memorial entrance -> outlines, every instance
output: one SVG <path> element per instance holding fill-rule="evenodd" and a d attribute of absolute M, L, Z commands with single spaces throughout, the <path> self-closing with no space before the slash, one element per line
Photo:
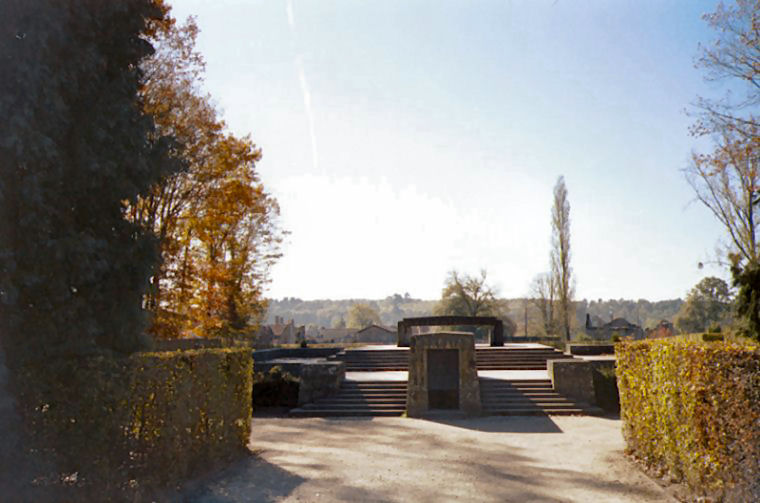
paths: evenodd
<path fill-rule="evenodd" d="M 455 349 L 427 349 L 427 356 L 428 408 L 433 409 L 459 409 L 459 351 Z"/>
<path fill-rule="evenodd" d="M 481 410 L 480 394 L 475 355 L 474 337 L 471 333 L 457 332 L 439 332 L 412 335 L 410 339 L 409 372 L 407 391 L 407 414 L 411 417 L 420 417 L 437 410 L 458 411 L 468 414 L 479 414 Z"/>

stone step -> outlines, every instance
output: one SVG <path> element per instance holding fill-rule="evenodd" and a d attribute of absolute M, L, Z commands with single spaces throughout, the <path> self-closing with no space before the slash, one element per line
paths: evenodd
<path fill-rule="evenodd" d="M 316 405 L 331 404 L 342 405 L 351 404 L 373 406 L 376 404 L 381 405 L 404 405 L 406 401 L 406 397 L 400 398 L 395 397 L 391 398 L 382 398 L 367 400 L 342 398 L 325 401 L 319 400 L 313 403 Z"/>
<path fill-rule="evenodd" d="M 406 389 L 376 389 L 370 390 L 348 389 L 343 389 L 339 392 L 341 396 L 342 395 L 359 395 L 363 396 L 390 395 L 406 395 Z"/>
<path fill-rule="evenodd" d="M 399 403 L 398 402 L 387 404 L 380 403 L 376 404 L 366 404 L 344 403 L 322 402 L 317 402 L 319 403 L 307 404 L 300 408 L 311 410 L 313 409 L 322 410 L 391 410 L 400 408 L 405 409 L 405 402 Z"/>
<path fill-rule="evenodd" d="M 329 397 L 333 401 L 362 401 L 371 402 L 385 400 L 406 401 L 406 393 L 402 394 L 382 395 L 347 395 L 341 394 L 334 397 Z M 323 400 L 328 400 L 326 399 L 320 399 Z"/>
<path fill-rule="evenodd" d="M 487 411 L 490 410 L 494 410 L 525 407 L 556 408 L 577 408 L 579 407 L 577 403 L 561 399 L 559 400 L 510 400 L 512 401 L 483 402 L 483 409 Z"/>
<path fill-rule="evenodd" d="M 566 409 L 530 407 L 531 408 L 520 408 L 498 409 L 488 410 L 486 413 L 490 415 L 513 416 L 527 416 L 534 415 L 538 416 L 555 415 L 589 415 L 585 410 L 580 408 Z"/>
<path fill-rule="evenodd" d="M 382 410 L 363 410 L 359 409 L 349 410 L 311 409 L 306 409 L 299 408 L 290 410 L 289 414 L 292 417 L 380 417 L 384 416 L 389 417 L 400 416 L 405 413 L 405 408 Z"/>
<path fill-rule="evenodd" d="M 484 381 L 481 378 L 481 386 L 488 389 L 505 388 L 519 388 L 542 387 L 551 387 L 552 385 L 550 380 L 531 382 L 533 381 L 520 381 L 516 380 L 512 381 L 504 381 L 498 382 Z"/>
<path fill-rule="evenodd" d="M 393 391 L 404 391 L 407 389 L 406 386 L 389 386 L 385 387 L 377 386 L 369 386 L 365 387 L 355 386 L 346 386 L 339 389 L 343 391 L 354 392 L 358 392 Z"/>
<path fill-rule="evenodd" d="M 387 381 L 378 383 L 366 381 L 343 381 L 341 384 L 340 389 L 406 389 L 406 382 L 400 381 Z"/>

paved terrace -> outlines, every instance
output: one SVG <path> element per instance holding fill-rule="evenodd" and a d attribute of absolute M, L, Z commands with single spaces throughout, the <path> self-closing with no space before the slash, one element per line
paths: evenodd
<path fill-rule="evenodd" d="M 503 370 L 478 370 L 478 377 L 485 377 L 494 379 L 511 380 L 525 380 L 548 379 L 549 377 L 546 370 L 521 370 L 517 371 Z M 353 372 L 349 371 L 344 378 L 348 381 L 393 381 L 404 382 L 408 381 L 408 371 L 383 371 L 373 372 L 363 371 Z M 505 343 L 503 348 L 510 349 L 551 349 L 551 347 L 542 344 L 534 343 Z M 399 347 L 395 345 L 368 345 L 347 350 L 392 350 L 406 352 L 410 351 L 408 347 Z M 493 348 L 487 344 L 476 344 L 476 350 L 482 350 L 501 349 L 499 348 Z"/>

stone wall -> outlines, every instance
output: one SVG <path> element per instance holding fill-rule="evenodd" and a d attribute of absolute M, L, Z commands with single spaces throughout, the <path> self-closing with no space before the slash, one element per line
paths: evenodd
<path fill-rule="evenodd" d="M 326 397 L 337 393 L 345 376 L 345 363 L 336 361 L 313 361 L 302 363 L 300 371 L 300 378 L 298 404 L 301 405 L 312 402 L 320 398 Z"/>
<path fill-rule="evenodd" d="M 565 396 L 590 405 L 595 405 L 596 400 L 591 362 L 577 359 L 556 359 L 558 360 L 547 360 L 547 371 L 552 382 L 553 387 L 555 391 Z"/>

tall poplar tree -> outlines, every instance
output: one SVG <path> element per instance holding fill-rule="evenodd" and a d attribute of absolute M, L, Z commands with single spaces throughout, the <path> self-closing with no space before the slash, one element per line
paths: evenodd
<path fill-rule="evenodd" d="M 554 188 L 554 198 L 552 210 L 552 228 L 551 273 L 554 278 L 553 282 L 557 291 L 556 297 L 558 302 L 559 312 L 559 327 L 566 341 L 570 341 L 570 321 L 573 314 L 572 301 L 574 293 L 572 271 L 570 263 L 571 256 L 570 237 L 570 206 L 564 177 L 560 176 Z"/>

